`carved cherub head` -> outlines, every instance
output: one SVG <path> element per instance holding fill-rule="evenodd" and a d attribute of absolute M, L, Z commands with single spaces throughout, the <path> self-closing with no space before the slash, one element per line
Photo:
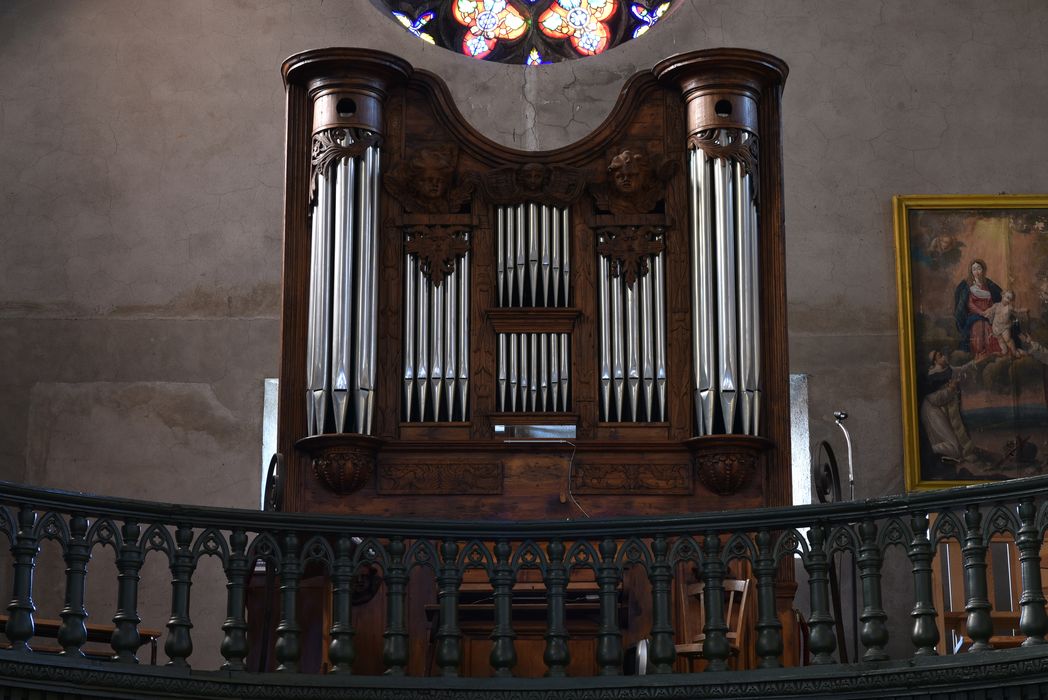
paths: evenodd
<path fill-rule="evenodd" d="M 542 191 L 546 183 L 548 175 L 546 166 L 536 163 L 528 163 L 521 167 L 518 173 L 519 183 L 521 188 L 525 194 L 537 193 Z"/>
<path fill-rule="evenodd" d="M 651 178 L 651 167 L 647 157 L 643 152 L 633 151 L 626 149 L 614 157 L 609 164 L 608 171 L 615 189 L 623 195 L 630 196 L 644 191 L 648 188 Z"/>
<path fill-rule="evenodd" d="M 410 171 L 411 177 L 409 185 L 417 196 L 424 199 L 435 200 L 443 198 L 449 189 L 449 181 L 455 167 L 455 152 L 451 149 L 442 147 L 419 150 L 412 158 L 410 162 Z"/>

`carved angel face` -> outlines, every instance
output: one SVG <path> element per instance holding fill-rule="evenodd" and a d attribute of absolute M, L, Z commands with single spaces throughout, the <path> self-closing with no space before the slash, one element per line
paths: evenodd
<path fill-rule="evenodd" d="M 545 184 L 546 176 L 546 170 L 542 165 L 535 163 L 530 163 L 523 166 L 520 170 L 520 177 L 521 185 L 527 192 L 535 192 L 541 190 Z"/>
<path fill-rule="evenodd" d="M 446 190 L 446 178 L 444 172 L 440 169 L 429 167 L 418 168 L 416 173 L 415 184 L 418 194 L 426 198 L 433 199 L 437 199 L 442 198 Z"/>
<path fill-rule="evenodd" d="M 413 160 L 411 169 L 412 181 L 410 185 L 420 197 L 428 199 L 440 199 L 444 197 L 448 189 L 449 179 L 454 168 L 454 160 L 451 154 L 439 149 L 425 149 L 418 152 Z"/>
<path fill-rule="evenodd" d="M 643 191 L 647 186 L 649 180 L 650 170 L 646 156 L 642 153 L 625 150 L 614 158 L 609 165 L 608 169 L 616 189 L 623 194 L 628 195 Z"/>

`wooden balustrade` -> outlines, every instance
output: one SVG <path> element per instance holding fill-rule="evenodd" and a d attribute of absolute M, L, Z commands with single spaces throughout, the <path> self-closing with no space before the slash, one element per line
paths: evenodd
<path fill-rule="evenodd" d="M 722 583 L 739 571 L 752 578 L 753 608 L 745 643 L 756 673 L 783 665 L 784 641 L 774 573 L 782 560 L 796 558 L 808 573 L 811 664 L 836 666 L 838 652 L 827 572 L 841 552 L 853 558 L 861 588 L 859 624 L 864 666 L 888 663 L 888 631 L 912 638 L 913 656 L 938 656 L 942 611 L 936 611 L 932 572 L 941 542 L 956 542 L 964 557 L 966 626 L 972 655 L 991 648 L 993 601 L 987 590 L 987 542 L 1004 532 L 1017 544 L 1021 581 L 1016 620 L 1025 647 L 1043 649 L 1048 623 L 1042 586 L 1040 554 L 1048 519 L 1048 476 L 995 484 L 862 502 L 667 517 L 549 522 L 466 522 L 349 518 L 180 507 L 62 493 L 0 482 L 0 526 L 13 556 L 4 577 L 12 591 L 4 627 L 10 650 L 24 660 L 45 653 L 32 645 L 38 619 L 33 599 L 34 570 L 43 540 L 59 543 L 66 565 L 66 603 L 54 633 L 62 657 L 72 663 L 99 663 L 82 654 L 88 635 L 85 590 L 112 589 L 117 603 L 111 635 L 113 668 L 135 663 L 143 638 L 138 609 L 140 573 L 147 554 L 165 556 L 171 572 L 170 616 L 163 645 L 169 667 L 189 669 L 193 663 L 192 628 L 220 624 L 225 671 L 246 672 L 249 648 L 258 643 L 244 616 L 250 570 L 263 561 L 275 575 L 275 671 L 300 676 L 304 626 L 298 593 L 307 571 L 324 570 L 331 610 L 326 629 L 326 670 L 330 676 L 356 677 L 363 659 L 392 677 L 432 673 L 446 678 L 463 674 L 464 645 L 469 634 L 491 635 L 485 663 L 470 651 L 472 673 L 486 664 L 486 675 L 507 679 L 538 663 L 532 654 L 523 664 L 518 631 L 524 611 L 544 623 L 542 661 L 546 676 L 623 674 L 625 649 L 646 638 L 652 677 L 684 670 L 674 657 L 680 631 L 674 629 L 674 579 L 691 570 L 704 587 L 704 669 L 725 671 L 728 653 Z M 227 579 L 227 615 L 224 621 L 194 620 L 189 592 L 202 556 L 219 558 Z M 885 610 L 881 563 L 894 546 L 909 558 L 914 583 L 908 619 L 891 619 Z M 354 584 L 362 571 L 379 569 L 383 583 L 375 598 L 384 611 L 382 633 L 354 626 Z M 425 606 L 432 625 L 430 665 L 413 658 L 407 621 Z M 115 570 L 86 566 L 93 552 L 106 545 L 116 551 Z M 630 629 L 623 611 L 634 606 L 650 611 L 647 629 Z M 589 648 L 580 658 L 572 626 L 585 615 Z M 432 594 L 422 604 L 411 596 L 423 574 L 432 578 Z M 362 643 L 364 638 L 382 638 L 378 646 Z"/>

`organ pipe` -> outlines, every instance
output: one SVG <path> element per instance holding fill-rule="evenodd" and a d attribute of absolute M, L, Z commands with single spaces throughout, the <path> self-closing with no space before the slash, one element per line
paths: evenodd
<path fill-rule="evenodd" d="M 332 129 L 317 136 L 333 155 L 317 169 L 314 177 L 315 201 L 312 210 L 311 273 L 307 347 L 308 433 L 314 435 L 330 432 L 370 434 L 374 402 L 376 337 L 377 268 L 377 215 L 380 169 L 380 157 L 373 133 L 352 129 Z"/>

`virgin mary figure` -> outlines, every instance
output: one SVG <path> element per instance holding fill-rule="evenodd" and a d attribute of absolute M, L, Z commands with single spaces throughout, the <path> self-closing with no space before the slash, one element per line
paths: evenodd
<path fill-rule="evenodd" d="M 992 354 L 1000 354 L 1002 349 L 998 340 L 992 333 L 992 326 L 983 313 L 1002 298 L 1002 291 L 999 285 L 986 277 L 987 267 L 985 261 L 976 259 L 971 262 L 968 276 L 957 285 L 955 292 L 955 318 L 957 327 L 961 335 L 961 349 L 979 358 Z"/>

